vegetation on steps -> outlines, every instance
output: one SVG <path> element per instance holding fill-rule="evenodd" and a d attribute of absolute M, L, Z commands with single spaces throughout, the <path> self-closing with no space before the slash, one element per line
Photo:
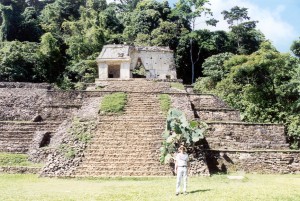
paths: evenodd
<path fill-rule="evenodd" d="M 122 92 L 117 92 L 119 93 L 114 93 L 107 95 L 104 96 L 100 106 L 99 114 L 115 113 L 122 113 L 124 110 L 125 106 L 127 102 L 127 94 Z"/>
<path fill-rule="evenodd" d="M 94 129 L 95 131 L 96 126 L 96 122 L 94 121 L 82 121 L 78 118 L 73 118 L 72 124 L 69 130 L 68 131 L 70 138 L 70 140 L 66 143 L 64 143 L 60 145 L 59 149 L 63 154 L 64 152 L 65 157 L 69 159 L 73 158 L 78 154 L 84 150 L 86 146 L 92 138 L 92 133 Z M 81 144 L 80 146 L 75 146 L 78 145 Z"/>
<path fill-rule="evenodd" d="M 167 94 L 160 94 L 159 96 L 160 106 L 161 110 L 166 114 L 167 114 L 170 108 L 171 104 L 171 99 L 169 95 Z"/>
<path fill-rule="evenodd" d="M 43 166 L 41 164 L 37 164 L 29 162 L 28 160 L 28 156 L 26 154 L 22 154 L 6 153 L 0 153 L 0 166 L 26 166 L 35 167 L 39 167 Z"/>
<path fill-rule="evenodd" d="M 170 84 L 172 88 L 175 88 L 180 90 L 184 90 L 185 89 L 183 84 L 178 82 L 171 82 Z"/>
<path fill-rule="evenodd" d="M 164 140 L 160 149 L 161 154 L 160 157 L 160 162 L 166 164 L 172 161 L 173 154 L 177 151 L 178 147 L 183 143 L 187 148 L 193 148 L 200 140 L 204 138 L 205 133 L 208 127 L 204 122 L 197 123 L 193 122 L 190 124 L 187 120 L 183 112 L 179 110 L 175 109 L 169 109 L 168 116 L 166 122 L 166 126 L 165 130 L 162 135 Z"/>

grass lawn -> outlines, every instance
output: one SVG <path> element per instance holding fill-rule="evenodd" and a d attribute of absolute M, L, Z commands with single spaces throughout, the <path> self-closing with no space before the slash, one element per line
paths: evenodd
<path fill-rule="evenodd" d="M 99 179 L 67 179 L 45 178 L 39 178 L 35 175 L 16 175 L 0 174 L 0 200 L 9 201 L 58 201 L 81 200 L 88 201 L 101 200 L 106 201 L 115 200 L 119 201 L 136 200 L 142 201 L 146 200 L 153 201 L 175 200 L 216 201 L 300 201 L 300 175 L 245 175 L 244 180 L 229 180 L 226 175 L 215 175 L 211 177 L 197 177 L 189 178 L 188 195 L 183 195 L 175 196 L 175 178 L 133 178 Z"/>

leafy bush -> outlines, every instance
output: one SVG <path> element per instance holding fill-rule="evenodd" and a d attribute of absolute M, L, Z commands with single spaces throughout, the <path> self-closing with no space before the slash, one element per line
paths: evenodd
<path fill-rule="evenodd" d="M 193 147 L 197 141 L 198 142 L 204 138 L 205 133 L 208 127 L 204 122 L 202 122 L 195 124 L 194 122 L 191 124 L 188 122 L 183 112 L 179 110 L 175 109 L 169 109 L 168 116 L 166 122 L 166 126 L 165 130 L 162 135 L 164 140 L 160 149 L 161 154 L 160 157 L 160 162 L 165 164 L 171 162 L 172 156 L 176 151 L 180 144 L 183 143 L 188 147 Z"/>
<path fill-rule="evenodd" d="M 161 110 L 165 113 L 167 113 L 169 111 L 171 104 L 171 100 L 169 95 L 167 94 L 160 94 L 159 96 L 160 106 Z"/>
<path fill-rule="evenodd" d="M 229 69 L 226 69 L 224 66 L 224 62 L 228 60 L 233 56 L 235 56 L 231 53 L 230 53 L 226 52 L 228 53 L 223 53 L 211 56 L 212 57 L 207 58 L 203 64 L 202 65 L 203 71 L 203 75 L 209 77 L 214 81 L 219 81 L 226 77 L 226 76 L 229 72 Z"/>
<path fill-rule="evenodd" d="M 107 95 L 104 96 L 102 102 L 101 101 L 100 111 L 98 112 L 103 113 L 119 113 L 123 112 L 127 101 L 127 96 L 126 94 L 122 92 L 117 92 L 119 93 L 115 93 Z"/>
<path fill-rule="evenodd" d="M 200 77 L 202 78 L 198 78 L 195 83 L 193 89 L 195 93 L 212 93 L 212 92 L 215 88 L 216 84 L 211 77 Z"/>

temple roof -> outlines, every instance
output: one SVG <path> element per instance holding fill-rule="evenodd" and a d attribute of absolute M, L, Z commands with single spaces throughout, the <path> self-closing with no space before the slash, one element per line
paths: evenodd
<path fill-rule="evenodd" d="M 130 60 L 129 52 L 131 47 L 127 45 L 105 45 L 102 50 L 100 54 L 97 59 L 98 60 Z"/>
<path fill-rule="evenodd" d="M 147 46 L 134 46 L 118 44 L 109 44 L 111 45 L 107 45 L 103 46 L 103 48 L 100 54 L 97 59 L 97 61 L 125 61 L 123 60 L 129 61 L 130 59 L 130 52 L 133 51 L 139 51 L 158 52 L 174 52 L 168 48 L 170 47 Z"/>

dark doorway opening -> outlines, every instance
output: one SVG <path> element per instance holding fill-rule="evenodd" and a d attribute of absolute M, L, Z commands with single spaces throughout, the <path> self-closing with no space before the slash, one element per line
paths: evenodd
<path fill-rule="evenodd" d="M 108 68 L 108 78 L 120 78 L 120 65 L 109 65 Z"/>
<path fill-rule="evenodd" d="M 50 144 L 52 135 L 50 134 L 52 133 L 49 132 L 45 133 L 40 143 L 40 144 L 39 148 L 48 146 Z"/>

